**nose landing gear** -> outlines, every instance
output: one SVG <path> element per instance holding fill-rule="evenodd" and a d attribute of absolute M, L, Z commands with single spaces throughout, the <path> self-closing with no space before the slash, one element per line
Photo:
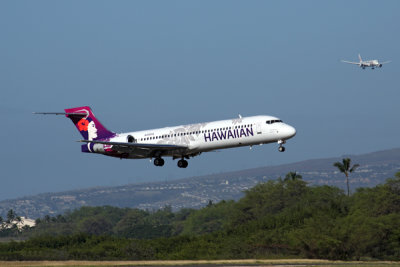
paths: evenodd
<path fill-rule="evenodd" d="M 280 152 L 284 152 L 285 151 L 285 147 L 282 145 L 286 143 L 286 141 L 284 140 L 279 140 L 278 142 L 279 146 L 278 151 Z"/>

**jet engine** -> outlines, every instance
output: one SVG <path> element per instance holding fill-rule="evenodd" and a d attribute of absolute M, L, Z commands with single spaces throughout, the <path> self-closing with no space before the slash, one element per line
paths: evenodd
<path fill-rule="evenodd" d="M 98 153 L 103 153 L 105 152 L 104 147 L 104 145 L 102 144 L 93 144 L 93 152 Z"/>
<path fill-rule="evenodd" d="M 136 143 L 136 140 L 133 136 L 129 135 L 127 137 L 127 142 L 130 143 Z"/>

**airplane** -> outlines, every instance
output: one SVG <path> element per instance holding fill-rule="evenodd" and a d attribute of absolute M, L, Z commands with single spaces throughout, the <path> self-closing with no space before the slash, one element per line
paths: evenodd
<path fill-rule="evenodd" d="M 150 158 L 156 166 L 164 166 L 164 157 L 170 157 L 174 159 L 181 159 L 177 162 L 178 168 L 185 168 L 189 165 L 187 159 L 197 156 L 204 152 L 236 147 L 259 145 L 276 142 L 280 145 L 278 149 L 281 153 L 286 150 L 283 145 L 289 139 L 295 136 L 296 132 L 295 128 L 282 122 L 279 118 L 271 116 L 263 116 L 241 117 L 232 119 L 201 123 L 122 133 L 117 133 L 107 130 L 97 119 L 89 106 L 64 109 L 65 112 L 34 112 L 34 114 L 53 115 L 64 115 L 71 120 L 83 137 L 79 142 L 87 143 L 81 146 L 81 152 L 101 154 L 122 159 L 137 159 Z"/>
<path fill-rule="evenodd" d="M 388 63 L 392 61 L 381 62 L 381 63 L 377 60 L 369 60 L 363 61 L 360 55 L 361 54 L 358 54 L 359 60 L 359 62 L 353 62 L 349 61 L 341 60 L 341 62 L 358 65 L 363 69 L 367 68 L 365 67 L 370 67 L 373 69 L 375 69 L 377 67 L 381 68 L 383 65 Z"/>

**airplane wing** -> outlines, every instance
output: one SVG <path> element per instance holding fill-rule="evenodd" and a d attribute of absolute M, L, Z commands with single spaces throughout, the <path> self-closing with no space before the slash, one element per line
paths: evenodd
<path fill-rule="evenodd" d="M 379 62 L 379 64 L 386 64 L 392 62 L 390 61 L 387 61 L 383 62 Z"/>
<path fill-rule="evenodd" d="M 345 63 L 359 65 L 361 64 L 358 62 L 354 62 L 342 60 L 340 61 Z"/>
<path fill-rule="evenodd" d="M 119 142 L 99 141 L 91 140 L 93 141 L 87 140 L 81 140 L 77 142 L 79 142 L 99 144 L 110 145 L 112 150 L 119 152 L 125 152 L 123 153 L 130 152 L 132 153 L 139 152 L 141 155 L 140 151 L 144 152 L 147 154 L 152 154 L 158 152 L 173 151 L 182 152 L 184 151 L 189 147 L 185 146 L 172 145 L 160 144 L 141 144 L 135 143 Z"/>

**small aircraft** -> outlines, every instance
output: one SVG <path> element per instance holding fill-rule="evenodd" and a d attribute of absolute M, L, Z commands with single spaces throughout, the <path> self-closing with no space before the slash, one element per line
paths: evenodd
<path fill-rule="evenodd" d="M 284 143 L 296 134 L 296 129 L 273 116 L 263 116 L 241 117 L 233 119 L 193 124 L 124 133 L 115 133 L 106 129 L 95 117 L 89 106 L 66 109 L 62 112 L 34 112 L 34 114 L 41 114 L 64 115 L 71 120 L 83 137 L 79 142 L 87 143 L 81 146 L 82 152 L 97 153 L 112 157 L 136 159 L 147 158 L 153 159 L 154 166 L 164 166 L 164 157 L 171 157 L 175 159 L 180 159 L 177 164 L 179 168 L 185 168 L 189 165 L 186 159 L 199 155 L 203 152 L 207 152 L 219 149 L 266 144 L 275 142 L 279 143 L 279 152 L 285 151 Z"/>
<path fill-rule="evenodd" d="M 342 60 L 341 61 L 345 63 L 353 64 L 357 65 L 363 69 L 367 68 L 365 67 L 371 67 L 372 69 L 379 68 L 377 67 L 381 68 L 383 64 L 385 64 L 390 62 L 392 61 L 380 62 L 377 60 L 369 60 L 363 61 L 360 55 L 361 54 L 358 54 L 359 60 L 359 62 L 354 62 Z"/>

